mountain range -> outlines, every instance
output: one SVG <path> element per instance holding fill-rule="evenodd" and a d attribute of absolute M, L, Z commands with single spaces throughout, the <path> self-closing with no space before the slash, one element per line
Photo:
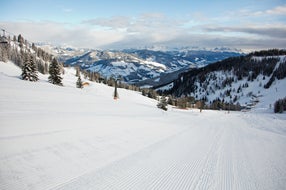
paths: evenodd
<path fill-rule="evenodd" d="M 148 49 L 138 49 L 114 50 L 102 50 L 82 49 L 66 47 L 49 46 L 41 44 L 42 46 L 55 55 L 67 66 L 79 67 L 83 70 L 99 73 L 102 77 L 115 77 L 120 78 L 125 82 L 142 86 L 149 87 L 161 85 L 169 82 L 177 78 L 179 74 L 194 68 L 199 68 L 207 65 L 230 57 L 234 57 L 243 55 L 242 51 L 223 48 L 216 48 L 211 50 L 203 49 L 187 48 L 163 50 L 155 50 L 154 48 Z"/>

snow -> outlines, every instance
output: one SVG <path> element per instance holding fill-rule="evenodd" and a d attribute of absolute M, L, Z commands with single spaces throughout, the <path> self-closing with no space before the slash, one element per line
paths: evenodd
<path fill-rule="evenodd" d="M 195 92 L 190 93 L 190 96 L 197 97 L 198 100 L 206 96 L 209 103 L 219 98 L 227 102 L 233 101 L 233 100 L 236 95 L 237 100 L 234 104 L 238 103 L 243 106 L 249 104 L 251 104 L 253 99 L 252 95 L 257 96 L 257 100 L 260 102 L 255 106 L 255 112 L 273 112 L 274 102 L 282 98 L 286 97 L 286 79 L 278 80 L 277 78 L 270 87 L 269 89 L 265 89 L 264 86 L 269 80 L 271 76 L 265 76 L 261 74 L 258 75 L 257 78 L 250 82 L 246 76 L 242 80 L 238 80 L 236 75 L 234 75 L 233 71 L 215 71 L 206 75 L 207 80 L 208 82 L 202 85 L 200 82 L 196 81 L 195 84 L 198 88 Z M 227 85 L 223 87 L 222 82 L 227 78 L 233 78 L 234 80 L 231 85 Z M 278 68 L 280 64 L 286 57 L 286 56 L 279 56 L 280 60 L 276 65 L 274 71 Z M 226 90 L 231 90 L 231 97 L 225 94 Z M 252 57 L 258 61 L 262 59 L 261 57 Z M 244 88 L 242 86 L 247 83 L 248 87 Z M 216 79 L 214 79 L 210 76 L 216 76 Z M 241 86 L 241 90 L 239 93 L 238 90 Z M 181 81 L 183 81 L 184 77 L 181 77 Z M 216 88 L 216 85 L 220 87 L 221 88 Z M 168 86 L 165 87 L 168 89 Z"/>
<path fill-rule="evenodd" d="M 252 56 L 252 58 L 250 58 L 259 62 L 260 60 L 260 62 L 264 59 L 279 58 L 280 59 L 280 63 L 281 62 L 286 59 L 286 56 L 284 55 L 281 55 L 277 56 Z"/>
<path fill-rule="evenodd" d="M 120 61 L 112 61 L 109 66 L 108 64 L 107 66 L 102 64 L 95 65 L 88 68 L 88 70 L 96 72 L 98 72 L 102 75 L 106 77 L 110 77 L 114 75 L 117 76 L 119 75 L 126 78 L 134 78 L 134 77 L 141 80 L 148 79 L 143 75 L 150 77 L 152 76 L 152 78 L 158 76 L 167 68 L 163 65 L 155 62 L 145 61 L 141 61 L 136 58 L 133 59 L 134 63 L 122 60 Z M 128 81 L 132 83 L 132 80 Z"/>
<path fill-rule="evenodd" d="M 119 89 L 119 99 L 115 101 L 112 97 L 113 88 L 101 84 L 90 82 L 90 86 L 80 89 L 75 88 L 76 78 L 74 69 L 66 69 L 63 82 L 64 87 L 55 86 L 47 82 L 47 75 L 39 75 L 41 81 L 37 82 L 23 81 L 19 79 L 21 70 L 12 63 L 0 63 L 0 190 L 73 190 L 118 189 L 240 189 L 284 189 L 286 185 L 286 114 L 274 114 L 262 108 L 269 103 L 260 102 L 252 112 L 232 112 L 228 114 L 223 111 L 216 111 L 180 110 L 169 107 L 167 112 L 161 110 L 156 107 L 157 101 L 145 97 L 136 92 Z M 283 95 L 286 84 L 282 82 L 276 85 Z M 270 93 L 264 95 L 265 100 L 272 98 Z"/>
<path fill-rule="evenodd" d="M 169 84 L 159 88 L 156 90 L 160 90 L 163 91 L 172 89 L 174 85 L 173 81 L 172 83 Z"/>
<path fill-rule="evenodd" d="M 285 97 L 286 97 L 286 80 L 276 80 L 273 85 L 271 85 L 269 89 L 268 89 L 263 92 L 263 96 L 259 98 L 260 102 L 255 106 L 254 111 L 255 112 L 269 112 L 269 113 L 273 112 L 274 102 Z"/>
<path fill-rule="evenodd" d="M 123 61 L 119 61 L 118 62 L 114 62 L 110 63 L 114 66 L 121 67 L 127 67 L 128 64 L 130 64 Z"/>
<path fill-rule="evenodd" d="M 149 60 L 145 61 L 142 63 L 147 65 L 151 68 L 156 67 L 154 68 L 158 67 L 162 69 L 161 70 L 160 72 L 165 72 L 163 71 L 167 69 L 166 66 L 160 63 L 159 63 L 152 61 L 147 61 Z"/>

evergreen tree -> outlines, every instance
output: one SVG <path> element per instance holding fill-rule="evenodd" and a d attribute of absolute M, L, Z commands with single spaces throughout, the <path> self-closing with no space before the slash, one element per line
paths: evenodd
<path fill-rule="evenodd" d="M 274 105 L 274 113 L 284 113 L 282 112 L 286 110 L 286 96 L 284 99 L 280 99 L 275 102 Z"/>
<path fill-rule="evenodd" d="M 20 48 L 22 48 L 23 47 L 24 39 L 21 35 L 20 33 L 18 36 L 18 40 Z"/>
<path fill-rule="evenodd" d="M 63 85 L 62 82 L 62 77 L 60 75 L 60 65 L 56 59 L 54 58 L 53 58 L 52 62 L 49 67 L 49 72 L 50 76 L 48 78 L 49 82 L 53 84 L 61 86 Z"/>
<path fill-rule="evenodd" d="M 115 86 L 114 94 L 114 98 L 115 100 L 119 98 L 118 92 L 117 89 L 117 81 L 118 83 L 117 79 L 115 79 L 115 83 L 114 88 Z"/>
<path fill-rule="evenodd" d="M 157 94 L 155 90 L 149 89 L 147 96 L 150 98 L 155 99 L 157 99 Z"/>
<path fill-rule="evenodd" d="M 23 80 L 34 81 L 34 82 L 39 80 L 38 78 L 36 65 L 32 56 L 28 54 L 25 54 L 24 64 L 22 68 L 22 72 L 21 76 Z"/>
<path fill-rule="evenodd" d="M 157 105 L 158 108 L 163 110 L 167 111 L 168 107 L 167 109 L 167 100 L 165 96 L 162 96 L 160 99 L 160 100 Z"/>
<path fill-rule="evenodd" d="M 147 95 L 147 90 L 146 89 L 142 89 L 142 95 L 145 96 Z"/>
<path fill-rule="evenodd" d="M 187 103 L 188 101 L 186 97 L 181 97 L 183 98 L 178 98 L 177 101 L 177 106 L 181 109 L 186 109 L 187 107 Z"/>
<path fill-rule="evenodd" d="M 200 102 L 200 111 L 201 113 L 204 107 L 205 102 L 202 100 Z"/>
<path fill-rule="evenodd" d="M 80 75 L 80 68 L 78 68 L 80 67 L 76 68 L 76 75 L 75 76 L 79 77 Z"/>
<path fill-rule="evenodd" d="M 78 75 L 78 79 L 76 83 L 76 87 L 79 88 L 83 88 L 83 86 L 80 74 Z"/>

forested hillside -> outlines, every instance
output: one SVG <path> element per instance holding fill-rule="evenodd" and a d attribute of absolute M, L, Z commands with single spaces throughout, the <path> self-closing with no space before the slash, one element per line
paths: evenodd
<path fill-rule="evenodd" d="M 248 103 L 248 99 L 255 97 L 260 96 L 264 90 L 269 88 L 276 80 L 280 80 L 286 78 L 286 51 L 274 49 L 273 50 L 254 52 L 246 56 L 235 57 L 226 59 L 199 69 L 194 69 L 188 72 L 182 74 L 171 84 L 172 88 L 168 89 L 164 87 L 157 88 L 165 94 L 170 94 L 175 97 L 194 97 L 194 99 L 204 101 L 206 104 L 211 105 L 218 102 L 222 103 L 239 104 L 243 104 Z"/>
<path fill-rule="evenodd" d="M 7 36 L 3 35 L 1 36 L 0 55 L 0 61 L 1 61 L 5 62 L 9 60 L 15 63 L 17 66 L 22 67 L 24 63 L 24 57 L 28 54 L 32 57 L 32 61 L 34 62 L 36 66 L 38 71 L 43 74 L 47 74 L 49 65 L 52 61 L 53 57 L 53 55 L 48 53 L 42 49 L 35 46 L 35 44 L 30 42 L 24 38 L 20 33 L 18 36 L 14 35 L 11 39 L 11 35 Z"/>

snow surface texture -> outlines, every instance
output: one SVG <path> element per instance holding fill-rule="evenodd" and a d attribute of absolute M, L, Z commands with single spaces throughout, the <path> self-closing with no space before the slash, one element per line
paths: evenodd
<path fill-rule="evenodd" d="M 21 70 L 11 63 L 0 63 L 0 190 L 63 190 L 130 189 L 215 189 L 224 190 L 237 189 L 246 190 L 263 189 L 267 190 L 286 189 L 286 114 L 273 114 L 268 111 L 236 112 L 227 113 L 223 111 L 218 111 L 178 110 L 170 107 L 167 112 L 161 110 L 156 107 L 157 102 L 140 95 L 136 92 L 119 89 L 120 100 L 114 101 L 112 97 L 113 89 L 104 85 L 90 82 L 91 85 L 83 89 L 75 89 L 76 78 L 74 69 L 66 70 L 64 77 L 64 87 L 60 87 L 47 83 L 47 76 L 40 74 L 40 81 L 35 83 L 19 80 Z"/>

